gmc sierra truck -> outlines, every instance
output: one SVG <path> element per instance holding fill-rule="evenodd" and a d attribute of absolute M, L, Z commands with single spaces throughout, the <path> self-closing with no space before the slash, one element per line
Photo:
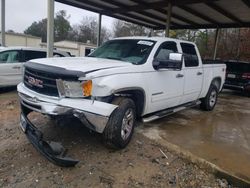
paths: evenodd
<path fill-rule="evenodd" d="M 209 64 L 203 65 L 197 46 L 193 43 L 169 38 L 151 37 L 126 37 L 110 40 L 94 51 L 88 57 L 52 58 L 36 59 L 25 64 L 24 68 L 23 82 L 18 85 L 18 90 L 21 106 L 20 126 L 32 144 L 47 158 L 54 163 L 61 166 L 74 166 L 78 161 L 64 155 L 64 149 L 59 143 L 44 141 L 42 132 L 38 130 L 27 116 L 30 112 L 35 111 L 53 117 L 70 115 L 78 119 L 90 129 L 102 134 L 104 139 L 107 144 L 117 148 L 124 148 L 129 142 L 132 136 L 136 119 L 140 119 L 144 122 L 149 122 L 166 116 L 184 109 L 199 105 L 204 110 L 210 111 L 215 107 L 218 94 L 221 90 L 224 83 L 226 68 L 225 64 Z"/>

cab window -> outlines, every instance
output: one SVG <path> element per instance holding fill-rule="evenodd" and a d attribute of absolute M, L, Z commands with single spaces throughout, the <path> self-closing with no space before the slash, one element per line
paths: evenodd
<path fill-rule="evenodd" d="M 181 47 L 183 52 L 185 64 L 185 67 L 197 67 L 199 64 L 199 62 L 195 47 L 193 44 L 185 43 L 181 43 Z"/>
<path fill-rule="evenodd" d="M 175 42 L 169 41 L 170 42 L 165 42 L 162 44 L 160 46 L 155 55 L 155 59 L 162 60 L 168 60 L 169 58 L 169 54 L 172 53 L 176 53 L 178 52 L 177 45 Z"/>
<path fill-rule="evenodd" d="M 25 61 L 28 61 L 32 59 L 45 58 L 46 58 L 46 52 L 40 51 L 25 50 L 24 49 L 24 53 Z"/>
<path fill-rule="evenodd" d="M 13 50 L 11 51 L 6 51 L 0 52 L 0 63 L 13 63 L 20 62 L 20 52 L 18 51 Z"/>

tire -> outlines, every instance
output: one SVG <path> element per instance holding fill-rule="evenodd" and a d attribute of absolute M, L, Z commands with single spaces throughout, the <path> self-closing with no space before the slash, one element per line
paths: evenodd
<path fill-rule="evenodd" d="M 246 91 L 246 89 L 243 93 L 246 97 L 250 97 L 250 91 Z"/>
<path fill-rule="evenodd" d="M 200 104 L 201 109 L 205 110 L 206 111 L 212 111 L 214 108 L 217 102 L 218 94 L 218 90 L 216 86 L 212 84 L 209 89 L 207 94 L 205 98 L 201 99 L 201 106 Z"/>
<path fill-rule="evenodd" d="M 110 147 L 117 149 L 121 149 L 127 146 L 131 139 L 134 130 L 136 118 L 136 108 L 134 103 L 132 99 L 119 97 L 114 99 L 112 103 L 118 105 L 118 106 L 115 110 L 111 115 L 107 125 L 103 133 L 103 137 L 106 144 Z"/>

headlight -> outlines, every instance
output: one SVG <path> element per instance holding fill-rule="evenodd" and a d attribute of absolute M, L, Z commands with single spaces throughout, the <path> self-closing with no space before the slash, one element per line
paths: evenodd
<path fill-rule="evenodd" d="M 82 97 L 86 97 L 91 96 L 92 90 L 92 81 L 90 80 L 81 82 L 79 81 L 69 81 L 57 80 L 57 86 L 60 96 L 75 98 Z"/>

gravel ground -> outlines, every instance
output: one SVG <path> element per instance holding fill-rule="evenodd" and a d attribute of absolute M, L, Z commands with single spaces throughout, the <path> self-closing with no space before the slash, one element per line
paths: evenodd
<path fill-rule="evenodd" d="M 35 113 L 31 114 L 30 118 L 44 133 L 47 139 L 55 141 L 60 141 L 65 147 L 69 149 L 68 155 L 81 161 L 76 166 L 71 168 L 63 168 L 53 165 L 40 155 L 28 141 L 19 127 L 19 106 L 16 91 L 6 92 L 0 92 L 0 151 L 1 155 L 0 164 L 0 187 L 101 187 L 197 187 L 201 188 L 216 187 L 233 187 L 224 180 L 217 179 L 213 174 L 207 172 L 206 169 L 201 169 L 196 165 L 188 161 L 183 159 L 177 155 L 168 151 L 168 149 L 143 136 L 142 134 L 135 132 L 131 143 L 125 149 L 117 151 L 111 149 L 107 149 L 102 142 L 101 135 L 91 132 L 76 121 L 65 121 L 59 125 L 47 117 Z"/>

